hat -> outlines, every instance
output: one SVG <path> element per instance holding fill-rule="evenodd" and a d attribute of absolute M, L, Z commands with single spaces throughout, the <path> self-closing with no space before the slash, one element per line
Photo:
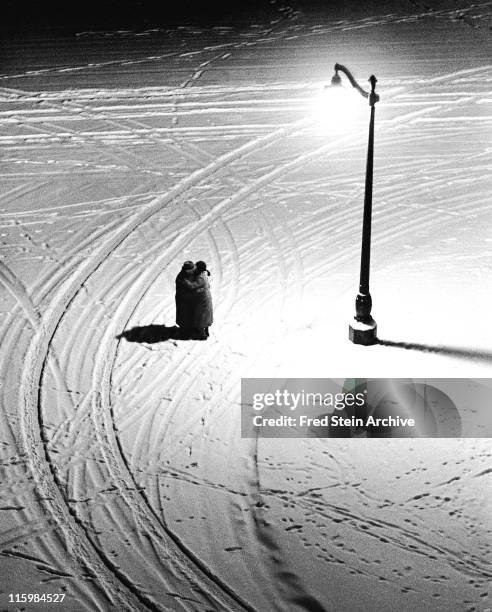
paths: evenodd
<path fill-rule="evenodd" d="M 186 261 L 183 263 L 182 270 L 188 271 L 186 270 L 193 270 L 195 267 L 194 263 L 191 261 Z"/>

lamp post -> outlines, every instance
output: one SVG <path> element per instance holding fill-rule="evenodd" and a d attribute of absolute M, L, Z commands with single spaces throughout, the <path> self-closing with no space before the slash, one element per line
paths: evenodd
<path fill-rule="evenodd" d="M 374 92 L 377 80 L 373 74 L 369 79 L 371 91 L 367 92 L 358 84 L 353 76 L 345 66 L 336 63 L 334 67 L 335 73 L 331 81 L 331 86 L 341 86 L 339 71 L 344 73 L 348 78 L 351 84 L 361 95 L 369 100 L 370 117 L 365 182 L 365 188 L 361 253 L 360 276 L 359 292 L 356 298 L 355 307 L 356 313 L 353 321 L 349 326 L 349 339 L 356 344 L 369 345 L 377 343 L 377 326 L 371 315 L 372 301 L 369 289 L 370 261 L 371 235 L 372 205 L 374 144 L 374 127 L 375 105 L 379 100 L 379 95 Z"/>

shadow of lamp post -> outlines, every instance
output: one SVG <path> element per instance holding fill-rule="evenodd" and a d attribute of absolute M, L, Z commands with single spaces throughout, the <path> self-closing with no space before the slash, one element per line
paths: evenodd
<path fill-rule="evenodd" d="M 377 326 L 371 315 L 372 301 L 369 289 L 370 260 L 372 207 L 373 173 L 374 139 L 374 127 L 375 105 L 379 100 L 379 95 L 375 93 L 376 78 L 373 74 L 369 79 L 371 91 L 367 92 L 358 84 L 353 76 L 345 66 L 336 63 L 334 67 L 335 73 L 331 81 L 331 86 L 341 86 L 341 78 L 338 72 L 343 72 L 348 78 L 351 84 L 361 95 L 369 100 L 370 112 L 369 132 L 366 167 L 364 204 L 359 291 L 355 303 L 356 312 L 354 320 L 349 326 L 349 338 L 354 344 L 371 345 L 377 343 Z"/>

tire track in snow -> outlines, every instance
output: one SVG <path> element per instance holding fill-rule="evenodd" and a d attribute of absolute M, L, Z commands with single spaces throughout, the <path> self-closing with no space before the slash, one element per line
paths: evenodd
<path fill-rule="evenodd" d="M 165 432 L 156 440 L 155 446 L 160 447 L 162 446 L 164 437 L 165 437 Z M 183 403 L 185 397 L 182 392 L 178 400 L 174 403 L 178 406 Z M 157 498 L 158 494 L 158 481 L 157 484 L 157 493 L 154 487 L 149 495 L 152 497 Z M 133 421 L 141 417 L 141 410 L 138 414 L 132 414 L 131 420 Z M 198 366 L 197 365 L 195 360 L 194 365 L 194 370 L 199 372 L 200 368 L 198 363 Z M 167 419 L 168 423 L 172 420 L 172 416 L 167 411 Z M 152 389 L 146 388 L 146 395 L 152 395 Z M 134 446 L 142 448 L 142 445 L 138 443 L 138 439 L 136 439 L 134 445 Z M 148 455 L 153 456 L 152 448 L 148 448 Z M 179 371 L 180 367 L 175 364 L 172 364 L 176 366 L 173 371 Z M 299 283 L 298 284 L 301 290 L 302 295 L 302 283 L 300 282 L 300 278 L 298 278 Z M 212 357 L 209 353 L 207 356 L 208 359 L 213 361 Z M 146 427 L 152 428 L 152 422 L 150 425 L 146 425 Z M 279 250 L 279 246 L 276 242 L 277 250 Z M 138 463 L 137 459 L 133 459 L 135 463 Z M 135 453 L 132 453 L 132 457 L 135 457 Z M 284 289 L 284 299 L 286 293 Z M 228 296 L 230 296 L 230 292 L 228 292 Z M 190 380 L 190 388 L 192 383 Z M 156 413 L 154 410 L 154 417 Z M 237 278 L 234 275 L 233 278 Z M 299 268 L 294 268 L 297 270 Z M 234 284 L 237 286 L 237 283 Z M 170 381 L 167 382 L 170 384 Z M 301 266 L 302 269 L 302 263 Z"/>
<path fill-rule="evenodd" d="M 18 293 L 20 292 L 17 292 L 17 296 L 15 297 L 19 297 Z M 23 297 L 21 296 L 19 299 L 20 299 Z M 26 305 L 24 302 L 24 307 Z M 102 579 L 104 580 L 104 575 Z M 45 442 L 46 444 L 46 441 Z"/>
<path fill-rule="evenodd" d="M 226 223 L 219 219 L 217 223 L 217 232 L 222 237 L 226 237 L 231 251 L 234 255 L 231 262 L 234 268 L 229 275 L 232 280 L 227 286 L 226 300 L 221 300 L 220 313 L 216 312 L 221 320 L 226 318 L 234 304 L 239 290 L 238 280 L 240 272 L 239 259 L 235 242 L 231 232 Z M 171 372 L 163 372 L 169 387 L 173 384 L 173 379 L 182 369 L 186 370 L 188 365 L 196 372 L 200 371 L 200 363 L 204 360 L 197 361 L 196 351 L 191 350 L 178 364 L 175 359 L 170 366 Z M 219 255 L 219 248 L 215 240 L 211 229 L 208 229 L 208 238 L 211 248 L 212 264 L 211 268 L 214 272 L 214 279 L 218 278 L 218 284 L 213 290 L 219 292 L 223 275 L 221 259 Z M 163 432 L 155 441 L 154 446 L 147 446 L 148 459 L 159 456 L 158 449 L 162 446 L 166 433 L 166 428 Z M 121 422 L 118 428 L 120 430 L 130 425 L 142 417 L 142 410 L 137 414 L 133 413 L 125 422 Z M 151 397 L 160 383 L 157 378 L 153 387 L 146 386 L 145 397 Z M 178 396 L 178 402 L 173 396 L 173 404 L 178 405 L 182 402 L 187 390 L 182 388 Z M 144 299 L 148 289 L 153 285 L 149 285 L 140 295 L 140 302 Z M 174 412 L 166 412 L 168 422 L 173 419 Z M 188 380 L 190 389 L 196 380 L 197 376 Z M 143 450 L 143 446 L 136 439 L 133 445 Z M 196 219 L 201 217 L 192 205 L 188 205 L 195 213 Z M 137 463 L 138 456 L 132 451 L 133 462 Z M 136 397 L 135 402 L 139 404 L 145 400 L 143 396 L 141 401 Z"/>
<path fill-rule="evenodd" d="M 141 298 L 142 300 L 146 290 L 142 290 L 140 287 L 136 292 L 140 302 Z M 147 390 L 148 393 L 151 393 L 151 390 Z M 176 366 L 175 371 L 179 369 Z M 149 451 L 151 455 L 151 451 L 149 449 Z M 196 365 L 196 358 L 195 360 L 194 359 Z M 191 352 L 191 356 L 192 354 L 194 352 Z M 168 414 L 168 419 L 170 418 Z M 137 446 L 139 445 L 136 442 Z"/>
<path fill-rule="evenodd" d="M 187 381 L 186 390 L 183 386 L 181 392 L 177 398 L 173 398 L 178 409 L 183 405 L 186 405 L 186 393 L 190 393 L 194 381 Z M 201 372 L 200 363 L 206 360 L 213 363 L 216 359 L 209 349 L 205 355 L 205 360 L 203 357 L 197 362 L 195 358 L 193 365 L 196 372 Z M 156 441 L 154 447 L 159 448 L 164 445 L 165 431 Z M 157 491 L 152 486 L 152 492 L 148 495 L 157 499 L 159 492 L 159 486 L 157 481 Z M 268 232 L 272 233 L 273 229 L 268 221 L 264 216 L 264 224 Z M 210 399 L 209 404 L 216 404 L 217 396 L 215 393 Z M 152 447 L 146 447 L 149 455 L 153 456 L 155 452 Z M 172 420 L 173 415 L 168 412 L 166 414 L 168 424 Z M 279 253 L 283 252 L 280 248 L 278 241 L 275 241 L 275 245 Z M 236 531 L 232 524 L 229 529 L 231 536 Z M 152 396 L 152 389 L 146 388 L 146 394 Z M 284 302 L 286 294 L 286 287 L 284 287 Z M 133 446 L 139 446 L 137 440 Z M 131 420 L 135 420 L 136 416 L 134 414 Z M 176 372 L 181 368 L 175 367 Z M 194 378 L 199 379 L 200 375 Z M 257 455 L 255 451 L 252 455 Z M 259 500 L 255 496 L 255 501 Z M 221 392 L 219 399 L 223 394 Z M 300 282 L 300 278 L 296 279 Z M 212 411 L 210 407 L 209 412 Z M 155 487 L 155 481 L 153 483 Z M 203 415 L 201 418 L 204 419 Z"/>
<path fill-rule="evenodd" d="M 149 439 L 146 445 L 142 437 L 144 435 L 143 426 L 152 432 L 153 424 L 157 412 L 156 408 L 148 408 L 153 411 L 154 415 L 148 423 L 141 420 L 148 409 L 144 407 L 131 415 L 124 423 L 119 424 L 118 431 L 140 420 L 142 425 L 134 440 L 131 454 L 133 463 L 140 464 L 140 460 L 144 447 L 148 456 L 148 460 L 155 456 Z M 187 364 L 194 363 L 194 369 L 196 369 L 196 359 L 194 350 L 190 350 L 186 356 L 178 363 L 173 359 L 172 366 L 175 377 L 182 369 L 186 370 Z M 216 243 L 211 230 L 209 228 L 208 233 L 208 239 L 211 246 L 213 259 L 216 263 L 216 269 L 221 273 L 220 260 L 218 256 L 218 247 Z M 146 386 L 144 397 L 141 398 L 135 397 L 135 403 L 140 405 L 144 404 L 146 398 L 152 397 L 160 384 L 157 378 L 152 386 Z M 144 299 L 147 292 L 152 285 L 148 285 L 143 292 L 140 292 L 140 298 L 139 303 Z M 223 309 L 227 313 L 232 301 L 229 296 L 227 302 L 223 305 Z M 168 386 L 172 385 L 173 381 L 173 372 L 166 376 Z M 199 214 L 192 204 L 188 204 L 189 208 L 194 212 L 196 219 L 200 218 Z M 220 235 L 227 234 L 226 225 L 221 223 Z M 234 284 L 233 292 L 237 292 L 237 277 L 233 275 Z M 160 446 L 162 441 L 160 438 L 153 446 Z M 167 411 L 168 421 L 172 418 L 173 414 Z M 158 454 L 157 448 L 155 453 Z M 232 235 L 230 239 L 232 242 Z"/>
<path fill-rule="evenodd" d="M 70 240 L 67 242 L 65 250 L 67 254 L 62 256 L 58 261 L 58 267 L 53 271 L 49 271 L 38 278 L 30 290 L 32 296 L 33 302 L 41 307 L 42 303 L 56 287 L 65 281 L 77 268 L 86 257 L 87 255 L 86 251 L 93 249 L 97 241 L 111 233 L 121 225 L 122 220 L 118 218 L 107 223 L 102 227 L 93 228 L 84 226 L 71 236 Z M 135 196 L 141 196 L 138 192 Z M 131 195 L 127 197 L 135 197 Z"/>
<path fill-rule="evenodd" d="M 158 252 L 159 249 L 154 247 L 149 250 L 145 255 L 146 258 L 152 258 L 153 256 L 152 250 Z M 140 419 L 142 415 L 140 410 L 136 413 L 132 416 L 132 420 L 139 419 Z M 132 279 L 130 282 L 127 281 L 128 286 L 132 286 L 131 285 L 133 281 Z M 175 371 L 179 370 L 179 364 L 176 368 L 175 366 Z M 124 274 L 128 275 L 128 269 Z M 129 363 L 128 367 L 131 369 L 131 365 Z M 125 290 L 121 292 L 123 293 L 127 290 L 125 288 Z M 138 398 L 136 398 L 136 401 L 138 401 Z M 232 237 L 231 235 L 231 239 L 232 241 Z M 226 231 L 225 228 L 224 231 Z"/>
<path fill-rule="evenodd" d="M 24 401 L 22 408 L 22 425 L 25 441 L 27 445 L 36 440 L 45 447 L 45 460 L 49 463 L 46 442 L 34 428 L 32 415 L 38 410 L 38 385 L 33 380 L 41 379 L 49 345 L 63 315 L 83 284 L 116 247 L 141 223 L 169 202 L 175 197 L 182 195 L 184 190 L 189 188 L 218 171 L 226 164 L 236 160 L 253 151 L 257 151 L 259 147 L 267 145 L 308 124 L 310 120 L 303 119 L 289 128 L 284 128 L 266 136 L 249 142 L 231 152 L 225 154 L 204 168 L 196 171 L 179 183 L 163 198 L 159 198 L 150 205 L 132 217 L 109 243 L 102 246 L 81 267 L 81 272 L 74 277 L 69 278 L 60 292 L 60 296 L 54 298 L 43 317 L 39 331 L 35 336 L 29 348 L 23 373 L 21 388 Z M 30 456 L 33 471 L 43 488 L 50 488 L 45 475 L 36 466 L 42 464 L 41 456 L 37 453 Z M 60 483 L 53 479 L 59 490 L 58 495 L 62 496 Z M 66 515 L 70 510 L 64 509 Z M 102 577 L 108 573 L 103 572 Z M 125 581 L 124 577 L 118 576 Z"/>
<path fill-rule="evenodd" d="M 40 434 L 36 435 L 36 429 L 34 425 L 28 435 L 30 446 L 23 445 L 27 464 L 31 467 L 31 473 L 34 479 L 35 492 L 32 507 L 42 507 L 47 515 L 52 518 L 47 521 L 57 525 L 59 533 L 64 535 L 73 560 L 79 566 L 75 569 L 70 561 L 69 566 L 73 576 L 87 574 L 98 584 L 98 573 L 101 572 L 101 578 L 99 582 L 106 591 L 84 585 L 88 590 L 84 592 L 84 587 L 69 583 L 71 589 L 79 592 L 80 600 L 87 603 L 88 600 L 100 610 L 104 610 L 108 604 L 112 605 L 116 600 L 120 609 L 131 610 L 135 608 L 130 607 L 131 600 L 119 592 L 113 593 L 114 601 L 107 592 L 108 587 L 113 584 L 113 577 L 109 576 L 94 554 L 83 532 L 77 524 L 73 525 L 73 520 L 63 503 L 59 492 L 52 486 L 51 479 L 57 478 L 50 464 L 50 471 L 43 470 L 42 444 Z M 12 280 L 13 275 L 3 267 L 1 280 L 19 301 L 34 327 L 37 328 L 37 314 L 23 288 L 19 283 Z M 53 556 L 53 552 L 38 540 L 37 546 L 44 549 L 43 558 Z M 25 443 L 26 437 L 25 423 L 21 417 L 22 432 Z M 14 334 L 18 328 L 14 326 L 11 330 Z M 9 424 L 8 429 L 16 440 Z M 63 558 L 63 553 L 59 552 L 59 558 Z M 26 516 L 26 523 L 32 520 Z M 66 525 L 72 525 L 70 529 L 66 529 Z M 17 344 L 14 335 L 13 342 Z M 45 455 L 44 460 L 49 461 Z"/>
<path fill-rule="evenodd" d="M 113 66 L 136 65 L 146 63 L 159 61 L 169 58 L 177 58 L 189 55 L 189 53 L 183 53 L 179 51 L 175 51 L 158 55 L 151 55 L 138 59 L 128 59 L 110 60 L 102 62 L 91 62 L 76 66 L 60 66 L 26 71 L 14 74 L 0 74 L 0 80 L 6 80 L 27 77 L 44 77 L 48 74 L 62 74 L 87 70 L 93 70 Z M 288 11 L 289 7 L 282 7 L 279 10 L 284 11 L 285 15 L 278 19 L 270 22 L 275 26 L 266 30 L 262 35 L 267 35 L 274 31 L 274 27 L 286 20 L 293 19 L 298 14 L 292 10 Z M 250 45 L 256 43 L 249 41 L 244 43 L 227 43 L 201 49 L 192 53 L 204 53 L 230 47 L 234 48 L 238 45 Z M 209 61 L 213 61 L 217 58 L 213 58 Z"/>
<path fill-rule="evenodd" d="M 156 277 L 155 269 L 161 270 L 164 266 L 179 253 L 192 235 L 207 228 L 226 209 L 231 207 L 275 178 L 306 163 L 321 153 L 332 149 L 342 142 L 349 140 L 353 137 L 349 136 L 323 146 L 313 152 L 304 154 L 261 177 L 252 184 L 241 189 L 232 196 L 223 200 L 212 208 L 209 213 L 205 213 L 197 224 L 190 226 L 174 239 L 171 243 L 155 261 L 152 267 L 144 272 L 132 289 L 119 304 L 110 323 L 103 336 L 94 363 L 93 389 L 95 394 L 94 415 L 102 414 L 104 418 L 108 418 L 105 431 L 110 434 L 110 425 L 112 428 L 111 407 L 110 400 L 108 396 L 111 385 L 111 374 L 117 349 L 111 349 L 113 339 L 121 328 L 125 328 L 140 299 L 144 287 L 150 285 Z M 123 474 L 118 475 L 125 479 L 132 478 L 128 465 L 120 465 Z M 121 463 L 125 464 L 124 456 L 120 447 Z M 118 447 L 118 439 L 115 434 L 113 444 Z M 113 457 L 117 459 L 118 455 L 115 450 Z M 115 467 L 110 460 L 109 467 Z M 137 295 L 136 300 L 133 294 Z"/>
<path fill-rule="evenodd" d="M 313 156 L 317 156 L 320 152 L 321 151 L 326 149 L 327 147 L 330 148 L 335 145 L 331 142 L 330 145 L 326 145 L 322 147 L 313 154 L 310 155 Z M 273 173 L 269 173 L 265 176 L 268 176 L 266 181 L 264 176 L 261 180 L 263 182 L 261 183 L 268 183 L 273 175 L 277 173 L 277 171 L 273 171 Z M 244 189 L 250 193 L 254 192 L 258 186 L 258 185 L 255 184 L 253 188 L 250 186 L 248 186 Z M 192 234 L 196 232 L 196 226 L 192 226 L 191 230 Z M 282 167 L 281 171 L 280 175 L 281 174 L 286 171 L 285 167 Z M 163 265 L 159 259 L 159 262 L 157 263 L 157 267 L 159 267 Z M 228 204 L 229 202 L 229 198 L 222 202 Z M 307 162 L 306 161 L 302 155 L 303 163 Z M 409 116 L 413 116 L 416 114 L 412 112 Z M 185 243 L 186 242 L 186 238 L 185 237 L 184 242 Z M 291 163 L 290 162 L 287 166 L 291 165 Z M 289 166 L 288 170 L 292 169 Z M 417 113 L 421 115 L 421 112 Z M 293 165 L 295 166 L 298 163 L 296 162 L 297 163 Z M 218 215 L 214 215 L 215 217 Z M 344 140 L 346 139 L 345 137 Z M 339 143 L 334 143 L 337 144 Z"/>
<path fill-rule="evenodd" d="M 117 318 L 113 318 L 113 324 L 116 320 L 117 321 L 116 325 L 121 329 L 121 324 L 119 323 Z M 158 260 L 158 262 L 156 262 L 156 266 L 159 270 L 161 268 L 161 264 Z M 141 300 L 141 296 L 142 290 L 139 288 L 137 292 Z M 126 304 L 125 307 L 123 311 L 126 315 L 128 310 Z M 107 363 L 106 358 L 103 359 L 104 363 Z M 195 227 L 193 231 L 195 231 L 197 227 Z M 152 271 L 151 269 L 152 274 L 156 274 Z M 97 365 L 97 361 L 96 359 L 96 363 Z M 104 344 L 105 343 L 101 344 L 104 345 Z"/>
<path fill-rule="evenodd" d="M 85 70 L 91 70 L 99 68 L 104 68 L 110 66 L 121 66 L 129 63 L 129 60 L 109 60 L 111 61 L 90 63 L 77 66 L 69 66 L 48 68 L 26 71 L 22 73 L 10 74 L 0 74 L 0 80 L 7 80 L 28 77 L 44 77 L 49 74 L 58 74 L 82 71 Z M 180 52 L 172 52 L 156 56 L 148 56 L 139 60 L 130 60 L 130 64 L 137 64 L 149 62 L 159 61 L 166 58 L 179 56 Z"/>
<path fill-rule="evenodd" d="M 228 303 L 234 302 L 237 292 L 238 288 L 237 281 L 239 270 L 237 270 L 236 274 L 233 274 L 233 288 L 231 293 L 230 287 L 228 287 L 229 291 L 228 290 L 227 297 Z M 298 274 L 296 286 L 298 286 L 302 296 L 302 285 L 299 270 L 299 266 L 296 266 L 295 269 Z M 231 233 L 226 228 L 227 226 L 223 225 L 221 234 L 227 231 L 230 237 L 231 244 L 234 244 L 233 238 Z M 222 319 L 226 315 L 229 309 L 227 306 L 223 306 L 223 301 L 222 304 Z M 267 227 L 267 231 L 273 232 L 272 228 L 264 217 L 264 223 Z M 161 445 L 165 436 L 165 430 L 164 432 L 157 442 Z M 290 247 L 294 254 L 294 259 L 296 259 L 295 255 L 296 251 L 292 249 L 292 240 L 289 241 Z M 178 372 L 180 368 L 173 363 L 174 368 L 174 372 Z M 180 400 L 175 403 L 178 404 L 183 401 L 184 397 L 181 393 Z M 132 421 L 133 421 L 140 417 L 135 414 L 132 417 Z M 275 242 L 275 245 L 278 251 L 279 250 L 279 246 L 278 242 Z M 222 226 L 222 222 L 220 217 L 217 222 Z M 151 393 L 151 389 L 147 389 L 146 394 Z M 239 258 L 237 257 L 232 260 L 239 262 Z M 168 422 L 172 419 L 172 414 L 170 418 L 168 414 Z M 284 287 L 284 301 L 285 299 L 286 291 Z M 218 264 L 220 271 L 220 262 L 221 261 L 217 260 Z M 196 366 L 196 362 L 194 365 L 194 369 L 197 370 Z M 302 271 L 302 263 L 301 261 L 300 268 Z M 290 233 L 290 237 L 292 238 L 292 233 Z M 168 381 L 169 383 L 172 381 Z M 171 375 L 172 378 L 172 372 Z"/>
<path fill-rule="evenodd" d="M 196 231 L 196 227 L 194 227 L 194 231 Z M 232 199 L 235 197 L 233 196 L 234 197 L 230 199 Z"/>
<path fill-rule="evenodd" d="M 126 125 L 113 119 L 110 115 L 100 112 L 93 113 L 90 106 L 82 106 L 70 100 L 63 99 L 61 104 L 44 98 L 38 93 L 38 102 L 55 110 L 63 112 L 70 111 L 78 117 L 81 117 L 86 120 L 95 121 L 100 120 L 105 121 L 121 132 L 126 129 Z M 94 153 L 96 157 L 100 154 L 101 145 L 111 151 L 111 157 L 115 157 L 114 150 L 114 145 L 110 147 L 103 139 L 96 139 L 96 133 L 101 133 L 101 131 L 93 132 L 88 131 L 84 132 L 74 130 L 64 126 L 61 134 L 55 125 L 51 125 L 49 120 L 42 123 L 52 130 L 48 137 L 50 144 L 55 137 L 65 142 L 67 135 L 80 142 L 81 136 L 87 140 L 83 144 L 91 144 L 94 148 Z M 142 172 L 146 174 L 161 174 L 160 172 L 140 169 L 138 162 L 138 157 L 132 153 L 125 147 L 119 147 L 124 155 L 120 158 L 116 157 L 123 165 L 127 169 L 133 172 Z M 34 94 L 20 89 L 8 88 L 2 88 L 1 90 L 22 99 L 26 99 Z M 125 160 L 125 157 L 129 157 L 134 161 L 130 167 Z M 27 134 L 19 137 L 22 142 L 28 139 Z M 44 135 L 42 127 L 32 126 L 42 132 L 40 138 Z"/>

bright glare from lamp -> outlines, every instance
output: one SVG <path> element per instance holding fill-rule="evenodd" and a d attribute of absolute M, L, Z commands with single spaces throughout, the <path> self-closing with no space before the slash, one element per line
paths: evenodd
<path fill-rule="evenodd" d="M 324 88 L 316 97 L 313 104 L 313 113 L 317 126 L 324 131 L 331 132 L 338 132 L 344 129 L 346 130 L 355 125 L 356 121 L 361 117 L 362 110 L 368 105 L 367 100 L 361 96 L 359 92 L 352 87 L 336 86 L 331 85 Z"/>

